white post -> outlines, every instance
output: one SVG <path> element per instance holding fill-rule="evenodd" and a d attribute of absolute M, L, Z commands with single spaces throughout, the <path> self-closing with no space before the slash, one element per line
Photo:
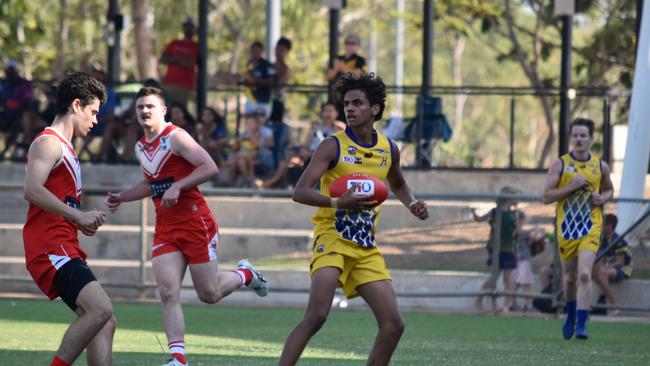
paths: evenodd
<path fill-rule="evenodd" d="M 404 60 L 403 56 L 404 24 L 403 15 L 405 11 L 405 5 L 404 0 L 396 0 L 396 9 L 397 13 L 395 30 L 396 34 L 395 42 L 395 86 L 403 86 L 403 76 Z M 397 117 L 402 117 L 403 94 L 399 92 L 395 95 L 395 101 L 392 114 Z"/>
<path fill-rule="evenodd" d="M 620 196 L 626 198 L 643 198 L 646 177 L 650 156 L 650 124 L 648 118 L 650 114 L 650 104 L 646 99 L 650 94 L 650 6 L 644 6 L 641 24 L 636 60 L 630 109 L 626 147 L 621 184 Z M 618 207 L 618 223 L 617 232 L 621 233 L 628 229 L 632 224 L 642 213 L 643 205 L 634 203 L 621 203 Z"/>
<path fill-rule="evenodd" d="M 267 60 L 272 63 L 275 61 L 275 56 L 274 51 L 275 45 L 281 34 L 281 0 L 267 0 L 266 15 L 266 48 Z"/>

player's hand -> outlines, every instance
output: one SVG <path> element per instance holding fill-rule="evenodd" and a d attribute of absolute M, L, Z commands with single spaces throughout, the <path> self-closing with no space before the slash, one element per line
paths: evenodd
<path fill-rule="evenodd" d="M 574 177 L 570 183 L 574 190 L 580 189 L 580 188 L 584 187 L 587 183 L 586 179 L 582 174 L 578 173 Z"/>
<path fill-rule="evenodd" d="M 119 195 L 119 193 L 113 193 L 109 192 L 106 197 L 104 201 L 105 206 L 107 207 L 110 213 L 115 213 L 120 205 L 122 201 Z"/>
<path fill-rule="evenodd" d="M 351 187 L 342 195 L 337 199 L 337 208 L 347 209 L 354 210 L 364 210 L 371 209 L 378 205 L 378 201 L 368 201 L 368 197 L 358 195 L 354 193 L 358 187 L 358 183 Z"/>
<path fill-rule="evenodd" d="M 592 200 L 593 204 L 599 206 L 605 203 L 605 201 L 601 194 L 598 192 L 593 192 L 592 195 Z"/>
<path fill-rule="evenodd" d="M 104 223 L 106 215 L 107 214 L 102 211 L 94 209 L 89 211 L 83 212 L 79 212 L 78 216 L 76 221 L 80 229 L 83 233 L 84 230 L 89 231 L 95 230 Z"/>
<path fill-rule="evenodd" d="M 410 203 L 409 208 L 410 212 L 415 216 L 421 220 L 425 220 L 429 217 L 428 210 L 428 209 L 425 203 L 421 200 L 417 200 Z"/>
<path fill-rule="evenodd" d="M 94 236 L 96 233 L 98 228 L 94 228 L 86 227 L 79 226 L 78 228 L 84 235 L 89 236 Z"/>
<path fill-rule="evenodd" d="M 166 191 L 163 196 L 161 202 L 161 206 L 164 207 L 170 207 L 174 205 L 178 202 L 178 198 L 180 194 L 180 189 L 174 184 L 172 184 Z"/>

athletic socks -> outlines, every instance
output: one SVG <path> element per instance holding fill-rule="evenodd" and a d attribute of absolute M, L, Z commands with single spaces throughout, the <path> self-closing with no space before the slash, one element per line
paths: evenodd
<path fill-rule="evenodd" d="M 54 359 L 51 361 L 50 366 L 70 366 L 70 365 L 58 357 L 58 355 L 55 355 Z"/>
<path fill-rule="evenodd" d="M 187 362 L 185 354 L 185 344 L 183 340 L 179 340 L 177 341 L 172 341 L 168 343 L 169 350 L 170 352 L 172 357 L 176 359 L 183 364 L 186 364 Z"/>
<path fill-rule="evenodd" d="M 576 338 L 585 340 L 588 339 L 586 323 L 588 319 L 589 314 L 589 310 L 585 309 L 578 309 L 577 312 L 576 334 Z"/>
<path fill-rule="evenodd" d="M 576 299 L 572 301 L 567 301 L 565 305 L 565 309 L 566 317 L 563 326 L 562 330 L 563 336 L 567 340 L 572 338 L 574 334 L 576 325 L 576 314 L 577 304 Z"/>
<path fill-rule="evenodd" d="M 241 285 L 240 287 L 248 286 L 252 280 L 253 276 L 252 272 L 248 269 L 246 268 L 240 268 L 235 271 L 235 273 L 239 275 L 241 281 Z"/>

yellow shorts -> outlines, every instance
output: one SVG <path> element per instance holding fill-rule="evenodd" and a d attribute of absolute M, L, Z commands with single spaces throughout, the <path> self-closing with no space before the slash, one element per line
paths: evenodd
<path fill-rule="evenodd" d="M 312 252 L 313 256 L 310 265 L 310 274 L 313 275 L 319 269 L 325 267 L 335 267 L 340 269 L 339 284 L 347 298 L 353 298 L 358 296 L 357 287 L 367 283 L 383 280 L 392 280 L 385 263 L 383 256 L 377 248 L 366 249 L 342 239 L 334 235 L 323 235 L 315 238 L 313 242 Z"/>
<path fill-rule="evenodd" d="M 559 239 L 558 244 L 560 255 L 561 260 L 568 260 L 577 257 L 578 251 L 583 250 L 588 250 L 593 252 L 597 252 L 601 241 L 601 237 L 599 232 L 592 232 L 579 239 L 571 240 Z"/>

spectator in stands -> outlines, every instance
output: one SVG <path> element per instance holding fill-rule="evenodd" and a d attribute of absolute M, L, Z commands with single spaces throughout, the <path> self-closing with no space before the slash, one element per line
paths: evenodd
<path fill-rule="evenodd" d="M 257 41 L 250 45 L 250 58 L 247 65 L 247 70 L 244 76 L 244 83 L 249 86 L 252 98 L 246 101 L 246 113 L 262 110 L 267 119 L 271 113 L 271 101 L 272 87 L 276 80 L 276 71 L 270 62 L 263 58 L 264 47 L 261 42 Z"/>
<path fill-rule="evenodd" d="M 604 220 L 603 237 L 598 252 L 598 256 L 603 256 L 594 264 L 592 277 L 601 290 L 601 297 L 604 296 L 608 304 L 613 305 L 617 304 L 616 298 L 613 295 L 610 287 L 610 283 L 616 283 L 630 278 L 632 270 L 632 257 L 631 252 L 626 241 L 617 235 L 615 231 L 618 221 L 616 215 L 612 214 L 606 214 Z M 613 316 L 618 315 L 619 309 L 611 309 L 606 313 Z"/>
<path fill-rule="evenodd" d="M 223 167 L 224 163 L 227 158 L 226 153 L 226 149 L 228 145 L 228 132 L 225 120 L 215 108 L 207 107 L 203 111 L 201 117 L 201 123 L 197 124 L 197 128 L 200 128 L 198 136 L 200 145 L 207 151 L 220 168 Z"/>
<path fill-rule="evenodd" d="M 255 175 L 255 168 L 260 165 L 268 167 L 273 165 L 271 148 L 273 144 L 273 131 L 262 124 L 265 119 L 265 112 L 261 110 L 246 113 L 246 122 L 245 129 L 233 145 L 233 152 L 229 154 L 228 163 L 228 180 L 231 187 L 235 187 L 240 174 L 243 181 L 243 185 L 249 187 L 253 185 Z"/>
<path fill-rule="evenodd" d="M 191 17 L 187 17 L 183 23 L 183 30 L 184 38 L 171 41 L 166 47 L 160 59 L 160 62 L 167 65 L 167 71 L 163 79 L 163 88 L 168 100 L 168 106 L 176 103 L 187 108 L 187 103 L 195 88 L 196 72 L 198 67 L 199 53 L 198 43 L 193 39 L 196 32 L 196 25 L 194 21 Z"/>
<path fill-rule="evenodd" d="M 107 94 L 107 99 L 106 103 L 101 105 L 97 117 L 97 123 L 85 138 L 81 149 L 80 154 L 87 153 L 91 161 L 102 161 L 105 154 L 103 153 L 109 149 L 110 140 L 102 139 L 99 153 L 93 153 L 90 149 L 91 142 L 97 137 L 104 136 L 106 127 L 114 122 L 115 116 L 114 111 L 118 104 L 118 98 L 113 87 L 107 84 L 107 77 L 105 72 L 100 69 L 93 68 L 91 75 L 105 86 Z"/>
<path fill-rule="evenodd" d="M 56 104 L 57 88 L 53 83 L 45 86 L 44 94 L 46 98 L 46 103 L 43 109 L 36 113 L 28 112 L 25 118 L 22 118 L 23 126 L 22 125 L 23 133 L 22 143 L 17 145 L 16 149 L 21 149 L 26 152 L 33 139 L 47 126 L 53 122 L 56 115 Z"/>
<path fill-rule="evenodd" d="M 482 222 L 488 221 L 491 227 L 489 240 L 487 244 L 488 256 L 487 265 L 492 266 L 495 258 L 498 258 L 498 271 L 495 279 L 493 275 L 485 281 L 481 288 L 482 292 L 488 290 L 494 287 L 498 278 L 500 273 L 503 272 L 503 278 L 504 286 L 506 291 L 514 291 L 515 288 L 512 276 L 512 272 L 516 267 L 516 263 L 514 252 L 515 239 L 518 231 L 523 221 L 523 215 L 516 207 L 518 202 L 512 196 L 520 192 L 512 187 L 503 187 L 500 191 L 500 197 L 496 200 L 497 207 L 492 209 L 484 215 L 477 215 L 476 210 L 472 208 L 472 214 L 475 221 Z M 514 309 L 514 297 L 507 296 L 501 312 L 508 312 Z M 483 299 L 484 295 L 479 295 L 475 302 L 475 308 L 480 312 L 484 312 Z M 500 219 L 500 238 L 495 237 L 496 213 L 501 212 Z M 493 296 L 492 301 L 492 307 L 493 311 L 498 311 L 496 305 L 496 300 Z M 499 239 L 499 253 L 495 253 L 496 244 Z"/>
<path fill-rule="evenodd" d="M 286 85 L 290 79 L 291 75 L 291 70 L 287 64 L 286 59 L 288 54 L 292 47 L 292 43 L 291 40 L 285 37 L 281 37 L 276 43 L 275 52 L 275 62 L 273 63 L 273 67 L 276 73 L 275 78 L 274 87 L 272 91 L 272 110 L 271 115 L 275 116 L 274 121 L 282 121 L 284 117 L 284 103 L 285 99 L 284 90 L 284 85 Z"/>
<path fill-rule="evenodd" d="M 5 63 L 4 72 L 5 78 L 0 85 L 0 132 L 5 132 L 5 138 L 4 147 L 0 154 L 0 160 L 4 159 L 5 156 L 16 143 L 16 140 L 22 128 L 27 123 L 22 119 L 31 117 L 28 112 L 36 111 L 36 102 L 33 87 L 29 81 L 20 76 L 17 62 L 10 60 Z M 14 153 L 14 157 L 21 160 L 25 158 L 26 150 L 22 149 L 17 149 Z"/>
<path fill-rule="evenodd" d="M 179 103 L 174 103 L 168 111 L 167 120 L 171 122 L 175 125 L 184 129 L 191 136 L 198 142 L 198 137 L 196 123 L 195 119 L 183 105 Z"/>
<path fill-rule="evenodd" d="M 314 152 L 320 143 L 326 138 L 336 133 L 345 129 L 345 124 L 337 119 L 338 113 L 336 109 L 336 105 L 332 102 L 326 102 L 321 107 L 321 120 L 312 125 L 307 135 L 308 139 L 305 146 L 310 155 Z"/>
<path fill-rule="evenodd" d="M 534 278 L 532 268 L 530 262 L 531 258 L 541 253 L 544 249 L 546 245 L 545 231 L 540 227 L 536 226 L 530 230 L 522 231 L 517 235 L 516 248 L 517 267 L 514 272 L 514 281 L 517 288 L 521 287 L 526 294 L 531 294 L 531 290 Z M 526 297 L 524 300 L 523 312 L 527 312 L 532 310 L 532 297 Z M 525 217 L 522 212 L 522 217 Z"/>
<path fill-rule="evenodd" d="M 366 59 L 358 54 L 360 43 L 360 37 L 355 34 L 350 34 L 345 38 L 344 45 L 345 53 L 336 57 L 332 66 L 327 73 L 327 78 L 331 86 L 335 84 L 336 79 L 345 73 L 351 72 L 354 73 L 362 73 L 366 71 Z M 337 105 L 338 119 L 345 122 L 346 120 L 342 105 Z"/>

